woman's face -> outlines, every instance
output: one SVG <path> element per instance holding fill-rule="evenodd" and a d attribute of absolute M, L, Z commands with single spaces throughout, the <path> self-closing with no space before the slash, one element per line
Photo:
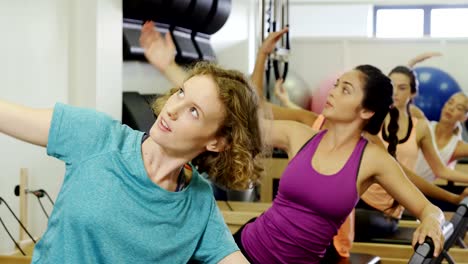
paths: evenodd
<path fill-rule="evenodd" d="M 191 151 L 204 152 L 210 144 L 217 140 L 216 133 L 224 120 L 225 114 L 225 108 L 219 97 L 218 87 L 211 77 L 204 75 L 199 75 L 191 78 L 186 81 L 181 88 L 168 99 L 157 118 L 150 131 L 150 137 L 157 143 L 166 148 L 183 152 Z"/>
<path fill-rule="evenodd" d="M 329 93 L 324 109 L 322 113 L 327 119 L 339 121 L 351 121 L 357 119 L 358 111 L 362 108 L 361 104 L 364 94 L 363 87 L 365 86 L 363 73 L 357 70 L 352 70 L 343 74 L 337 81 L 334 88 Z"/>
<path fill-rule="evenodd" d="M 442 109 L 440 118 L 440 122 L 450 122 L 448 123 L 464 122 L 466 119 L 466 115 L 468 108 L 468 98 L 464 95 L 460 93 L 452 95 L 449 99 L 444 105 Z"/>
<path fill-rule="evenodd" d="M 411 92 L 410 79 L 407 75 L 400 73 L 393 73 L 388 77 L 391 79 L 393 87 L 393 96 L 394 106 L 399 109 L 405 108 L 406 106 L 415 95 Z"/>

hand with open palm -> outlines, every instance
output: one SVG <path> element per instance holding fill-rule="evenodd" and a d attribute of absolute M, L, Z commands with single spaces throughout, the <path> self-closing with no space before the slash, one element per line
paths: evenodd
<path fill-rule="evenodd" d="M 175 62 L 175 57 L 176 49 L 173 41 L 169 32 L 163 36 L 157 29 L 152 21 L 145 23 L 141 29 L 140 44 L 144 51 L 145 56 L 149 62 L 159 70 L 159 71 L 164 72 L 171 64 Z"/>
<path fill-rule="evenodd" d="M 286 27 L 279 31 L 274 32 L 270 33 L 266 39 L 264 40 L 260 49 L 260 51 L 266 54 L 270 54 L 274 49 L 278 41 L 288 30 L 288 28 Z"/>

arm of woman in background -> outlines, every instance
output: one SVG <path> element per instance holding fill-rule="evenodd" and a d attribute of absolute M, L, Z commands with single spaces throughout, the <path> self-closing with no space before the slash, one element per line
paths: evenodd
<path fill-rule="evenodd" d="M 455 149 L 452 155 L 452 160 L 457 160 L 459 159 L 468 157 L 468 143 L 462 140 L 459 140 Z"/>
<path fill-rule="evenodd" d="M 426 60 L 436 56 L 442 56 L 442 53 L 438 52 L 427 52 L 418 55 L 410 60 L 409 62 L 408 60 L 407 66 L 410 68 L 414 68 L 415 65 Z M 426 118 L 423 112 L 423 111 L 413 104 L 411 104 L 410 107 L 411 114 L 413 117 L 420 118 Z"/>
<path fill-rule="evenodd" d="M 463 140 L 459 140 L 456 148 L 452 156 L 452 159 L 455 160 L 468 157 L 468 143 Z M 468 186 L 463 192 L 460 196 L 468 196 Z"/>
<path fill-rule="evenodd" d="M 157 31 L 154 22 L 146 22 L 141 29 L 140 44 L 144 51 L 145 56 L 150 63 L 156 68 L 170 81 L 178 87 L 181 87 L 187 76 L 186 71 L 178 65 L 176 64 L 175 59 L 176 49 L 170 34 L 166 33 L 164 37 Z"/>
<path fill-rule="evenodd" d="M 409 68 L 413 68 L 415 65 L 428 59 L 437 56 L 442 56 L 442 53 L 438 52 L 427 52 L 416 56 L 409 61 L 408 61 L 407 65 Z"/>
<path fill-rule="evenodd" d="M 399 164 L 410 181 L 425 195 L 432 198 L 448 202 L 454 204 L 458 204 L 464 197 L 468 196 L 468 189 L 460 195 L 455 194 L 445 190 L 432 183 L 427 181 L 423 178 L 418 175 L 413 171 L 401 164 Z M 385 146 L 380 138 L 377 136 L 366 133 L 365 136 L 368 140 L 384 149 L 385 149 Z"/>
<path fill-rule="evenodd" d="M 400 165 L 410 181 L 425 195 L 432 198 L 443 201 L 451 203 L 456 205 L 460 203 L 468 194 L 468 188 L 460 195 L 455 194 L 445 190 L 419 176 L 411 170 L 400 164 Z"/>
<path fill-rule="evenodd" d="M 413 246 L 417 243 L 422 244 L 427 236 L 432 238 L 435 247 L 434 256 L 438 255 L 442 248 L 444 243 L 444 238 L 441 231 L 441 226 L 445 220 L 442 211 L 437 207 L 430 203 L 418 189 L 409 181 L 396 161 L 386 152 L 375 145 L 369 144 L 365 151 L 362 163 L 369 165 L 362 168 L 364 174 L 374 175 L 373 180 L 378 183 L 393 197 L 422 222 L 415 231 L 412 242 Z M 362 194 L 364 189 L 359 190 Z M 370 171 L 365 170 L 370 169 Z"/>
<path fill-rule="evenodd" d="M 427 122 L 418 122 L 417 127 L 417 134 L 422 136 L 418 141 L 418 145 L 419 145 L 424 155 L 424 157 L 434 173 L 437 176 L 451 181 L 468 183 L 468 175 L 462 172 L 448 168 L 442 161 L 436 148 L 434 145 L 434 142 L 428 126 Z"/>
<path fill-rule="evenodd" d="M 43 147 L 47 146 L 49 131 L 51 124 L 53 109 L 35 109 L 0 100 L 0 132 L 26 142 Z"/>

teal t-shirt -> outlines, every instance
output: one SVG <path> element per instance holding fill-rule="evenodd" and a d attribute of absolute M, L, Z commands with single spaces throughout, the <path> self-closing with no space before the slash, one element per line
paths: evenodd
<path fill-rule="evenodd" d="M 141 151 L 142 132 L 136 131 L 126 126 L 104 114 L 92 110 L 57 104 L 54 109 L 47 147 L 47 153 L 65 162 L 66 172 L 61 190 L 58 196 L 45 233 L 36 246 L 33 256 L 33 263 L 126 263 L 134 264 L 151 263 L 216 263 L 238 249 L 217 207 L 209 185 L 194 168 L 190 184 L 181 192 L 170 192 L 154 184 L 148 177 L 144 167 Z"/>

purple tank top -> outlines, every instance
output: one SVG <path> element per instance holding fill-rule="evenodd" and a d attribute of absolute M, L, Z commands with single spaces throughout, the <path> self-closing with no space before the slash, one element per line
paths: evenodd
<path fill-rule="evenodd" d="M 277 195 L 270 209 L 265 212 L 253 222 L 245 226 L 242 232 L 242 243 L 248 255 L 254 263 L 318 263 L 322 257 L 337 231 L 355 206 L 359 198 L 356 187 L 356 181 L 364 148 L 367 142 L 365 139 L 361 138 L 343 168 L 334 175 L 323 175 L 319 173 L 312 167 L 311 162 L 318 145 L 326 132 L 325 129 L 312 137 L 288 164 L 281 178 Z"/>

